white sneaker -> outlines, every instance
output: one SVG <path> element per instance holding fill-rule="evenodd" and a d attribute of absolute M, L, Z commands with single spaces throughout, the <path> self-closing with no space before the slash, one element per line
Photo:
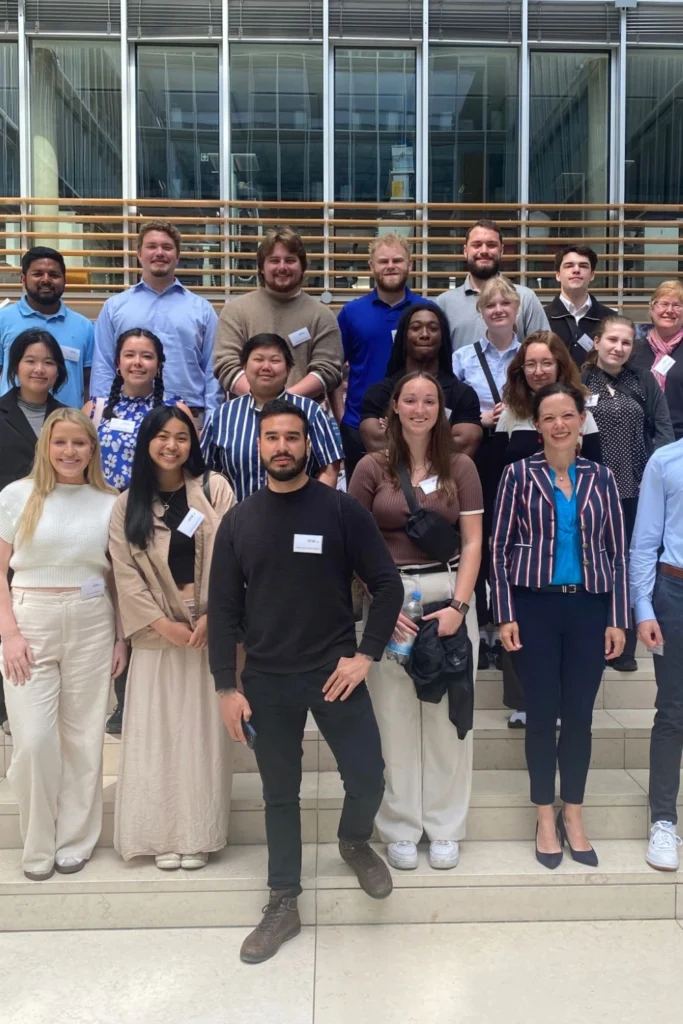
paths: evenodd
<path fill-rule="evenodd" d="M 155 865 L 161 870 L 176 870 L 180 868 L 181 864 L 181 857 L 178 853 L 167 853 L 155 856 Z"/>
<path fill-rule="evenodd" d="M 408 841 L 400 841 L 388 844 L 387 851 L 387 858 L 390 865 L 395 868 L 402 870 L 411 870 L 417 868 L 418 862 L 418 856 L 417 847 L 415 843 Z"/>
<path fill-rule="evenodd" d="M 651 826 L 650 838 L 646 858 L 648 865 L 660 870 L 676 871 L 679 867 L 679 859 L 678 846 L 682 845 L 683 841 L 677 834 L 675 825 L 667 821 L 657 821 Z"/>
<path fill-rule="evenodd" d="M 508 728 L 516 729 L 526 728 L 526 711 L 513 711 L 508 720 Z"/>
<path fill-rule="evenodd" d="M 205 867 L 208 863 L 209 857 L 208 853 L 199 853 L 191 855 L 182 855 L 181 858 L 180 867 L 185 870 L 197 870 Z"/>
<path fill-rule="evenodd" d="M 429 855 L 429 862 L 431 867 L 435 869 L 450 869 L 456 867 L 459 861 L 459 844 L 455 841 L 447 841 L 437 840 L 430 842 Z"/>

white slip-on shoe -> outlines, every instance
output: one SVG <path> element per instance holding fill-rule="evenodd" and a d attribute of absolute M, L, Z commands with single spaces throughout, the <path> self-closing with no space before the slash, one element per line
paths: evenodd
<path fill-rule="evenodd" d="M 181 856 L 176 853 L 167 853 L 155 856 L 155 863 L 157 867 L 162 870 L 175 870 L 180 868 L 181 864 Z"/>
<path fill-rule="evenodd" d="M 431 867 L 435 869 L 450 869 L 456 867 L 459 861 L 459 844 L 455 841 L 437 840 L 430 842 L 429 853 L 429 862 Z"/>
<path fill-rule="evenodd" d="M 647 864 L 659 870 L 676 871 L 679 867 L 679 858 L 678 847 L 683 844 L 683 840 L 677 835 L 676 827 L 672 822 L 664 821 L 657 821 L 651 826 L 650 838 L 646 856 Z"/>
<path fill-rule="evenodd" d="M 387 851 L 387 858 L 390 865 L 395 868 L 402 870 L 411 870 L 417 868 L 418 862 L 418 856 L 416 844 L 410 841 L 400 841 L 388 844 Z"/>
<path fill-rule="evenodd" d="M 182 855 L 180 865 L 181 868 L 187 870 L 197 870 L 206 866 L 209 859 L 208 853 L 197 853 L 192 855 Z"/>
<path fill-rule="evenodd" d="M 69 874 L 76 873 L 82 870 L 87 862 L 84 858 L 79 858 L 71 856 L 63 857 L 57 856 L 55 864 L 55 868 L 58 873 L 65 874 Z"/>
<path fill-rule="evenodd" d="M 513 711 L 508 720 L 507 727 L 511 729 L 520 729 L 526 727 L 526 711 Z"/>

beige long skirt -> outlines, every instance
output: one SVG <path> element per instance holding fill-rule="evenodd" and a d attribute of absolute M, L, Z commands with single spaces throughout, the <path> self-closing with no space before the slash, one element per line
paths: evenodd
<path fill-rule="evenodd" d="M 231 791 L 233 747 L 220 716 L 218 699 L 208 663 L 208 652 L 184 647 L 159 650 L 132 650 L 124 710 L 121 758 L 116 792 L 114 846 L 125 861 L 137 856 L 168 853 L 189 854 L 217 851 L 226 845 Z"/>

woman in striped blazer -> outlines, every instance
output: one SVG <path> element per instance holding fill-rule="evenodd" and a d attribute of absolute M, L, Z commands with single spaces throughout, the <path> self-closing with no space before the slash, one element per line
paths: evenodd
<path fill-rule="evenodd" d="M 567 839 L 573 859 L 595 867 L 598 859 L 586 837 L 582 822 L 582 806 L 591 750 L 592 711 L 605 662 L 622 654 L 630 609 L 626 568 L 626 545 L 623 515 L 614 477 L 609 469 L 576 455 L 579 435 L 585 419 L 584 393 L 573 386 L 557 382 L 540 390 L 534 397 L 533 420 L 543 440 L 543 452 L 509 465 L 498 490 L 492 540 L 492 595 L 494 612 L 504 648 L 513 653 L 525 685 L 527 704 L 526 754 L 533 802 L 537 807 L 536 857 L 548 868 L 558 867 Z M 562 809 L 554 819 L 556 763 L 559 763 Z M 556 738 L 556 720 L 561 717 L 559 743 Z"/>

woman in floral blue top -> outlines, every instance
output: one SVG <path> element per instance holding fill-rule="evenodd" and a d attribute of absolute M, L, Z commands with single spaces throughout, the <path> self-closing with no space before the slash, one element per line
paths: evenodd
<path fill-rule="evenodd" d="M 93 420 L 99 438 L 103 471 L 107 483 L 122 492 L 129 486 L 133 461 L 140 425 L 145 417 L 153 408 L 162 404 L 181 407 L 192 419 L 191 410 L 176 396 L 164 397 L 163 370 L 165 359 L 163 346 L 156 334 L 141 328 L 134 328 L 122 333 L 116 342 L 115 357 L 116 372 L 108 398 L 94 397 L 83 407 L 83 412 Z M 115 735 L 121 734 L 127 670 L 114 681 L 117 705 L 106 724 L 106 732 Z"/>
<path fill-rule="evenodd" d="M 191 416 L 190 411 L 177 395 L 164 397 L 163 366 L 165 359 L 162 343 L 153 333 L 141 328 L 134 328 L 123 333 L 117 340 L 115 354 L 116 374 L 108 397 L 92 397 L 82 411 L 94 421 L 100 441 L 103 471 L 107 482 L 121 492 L 129 486 L 132 464 L 140 425 L 146 414 L 153 408 L 162 404 L 180 407 Z"/>

